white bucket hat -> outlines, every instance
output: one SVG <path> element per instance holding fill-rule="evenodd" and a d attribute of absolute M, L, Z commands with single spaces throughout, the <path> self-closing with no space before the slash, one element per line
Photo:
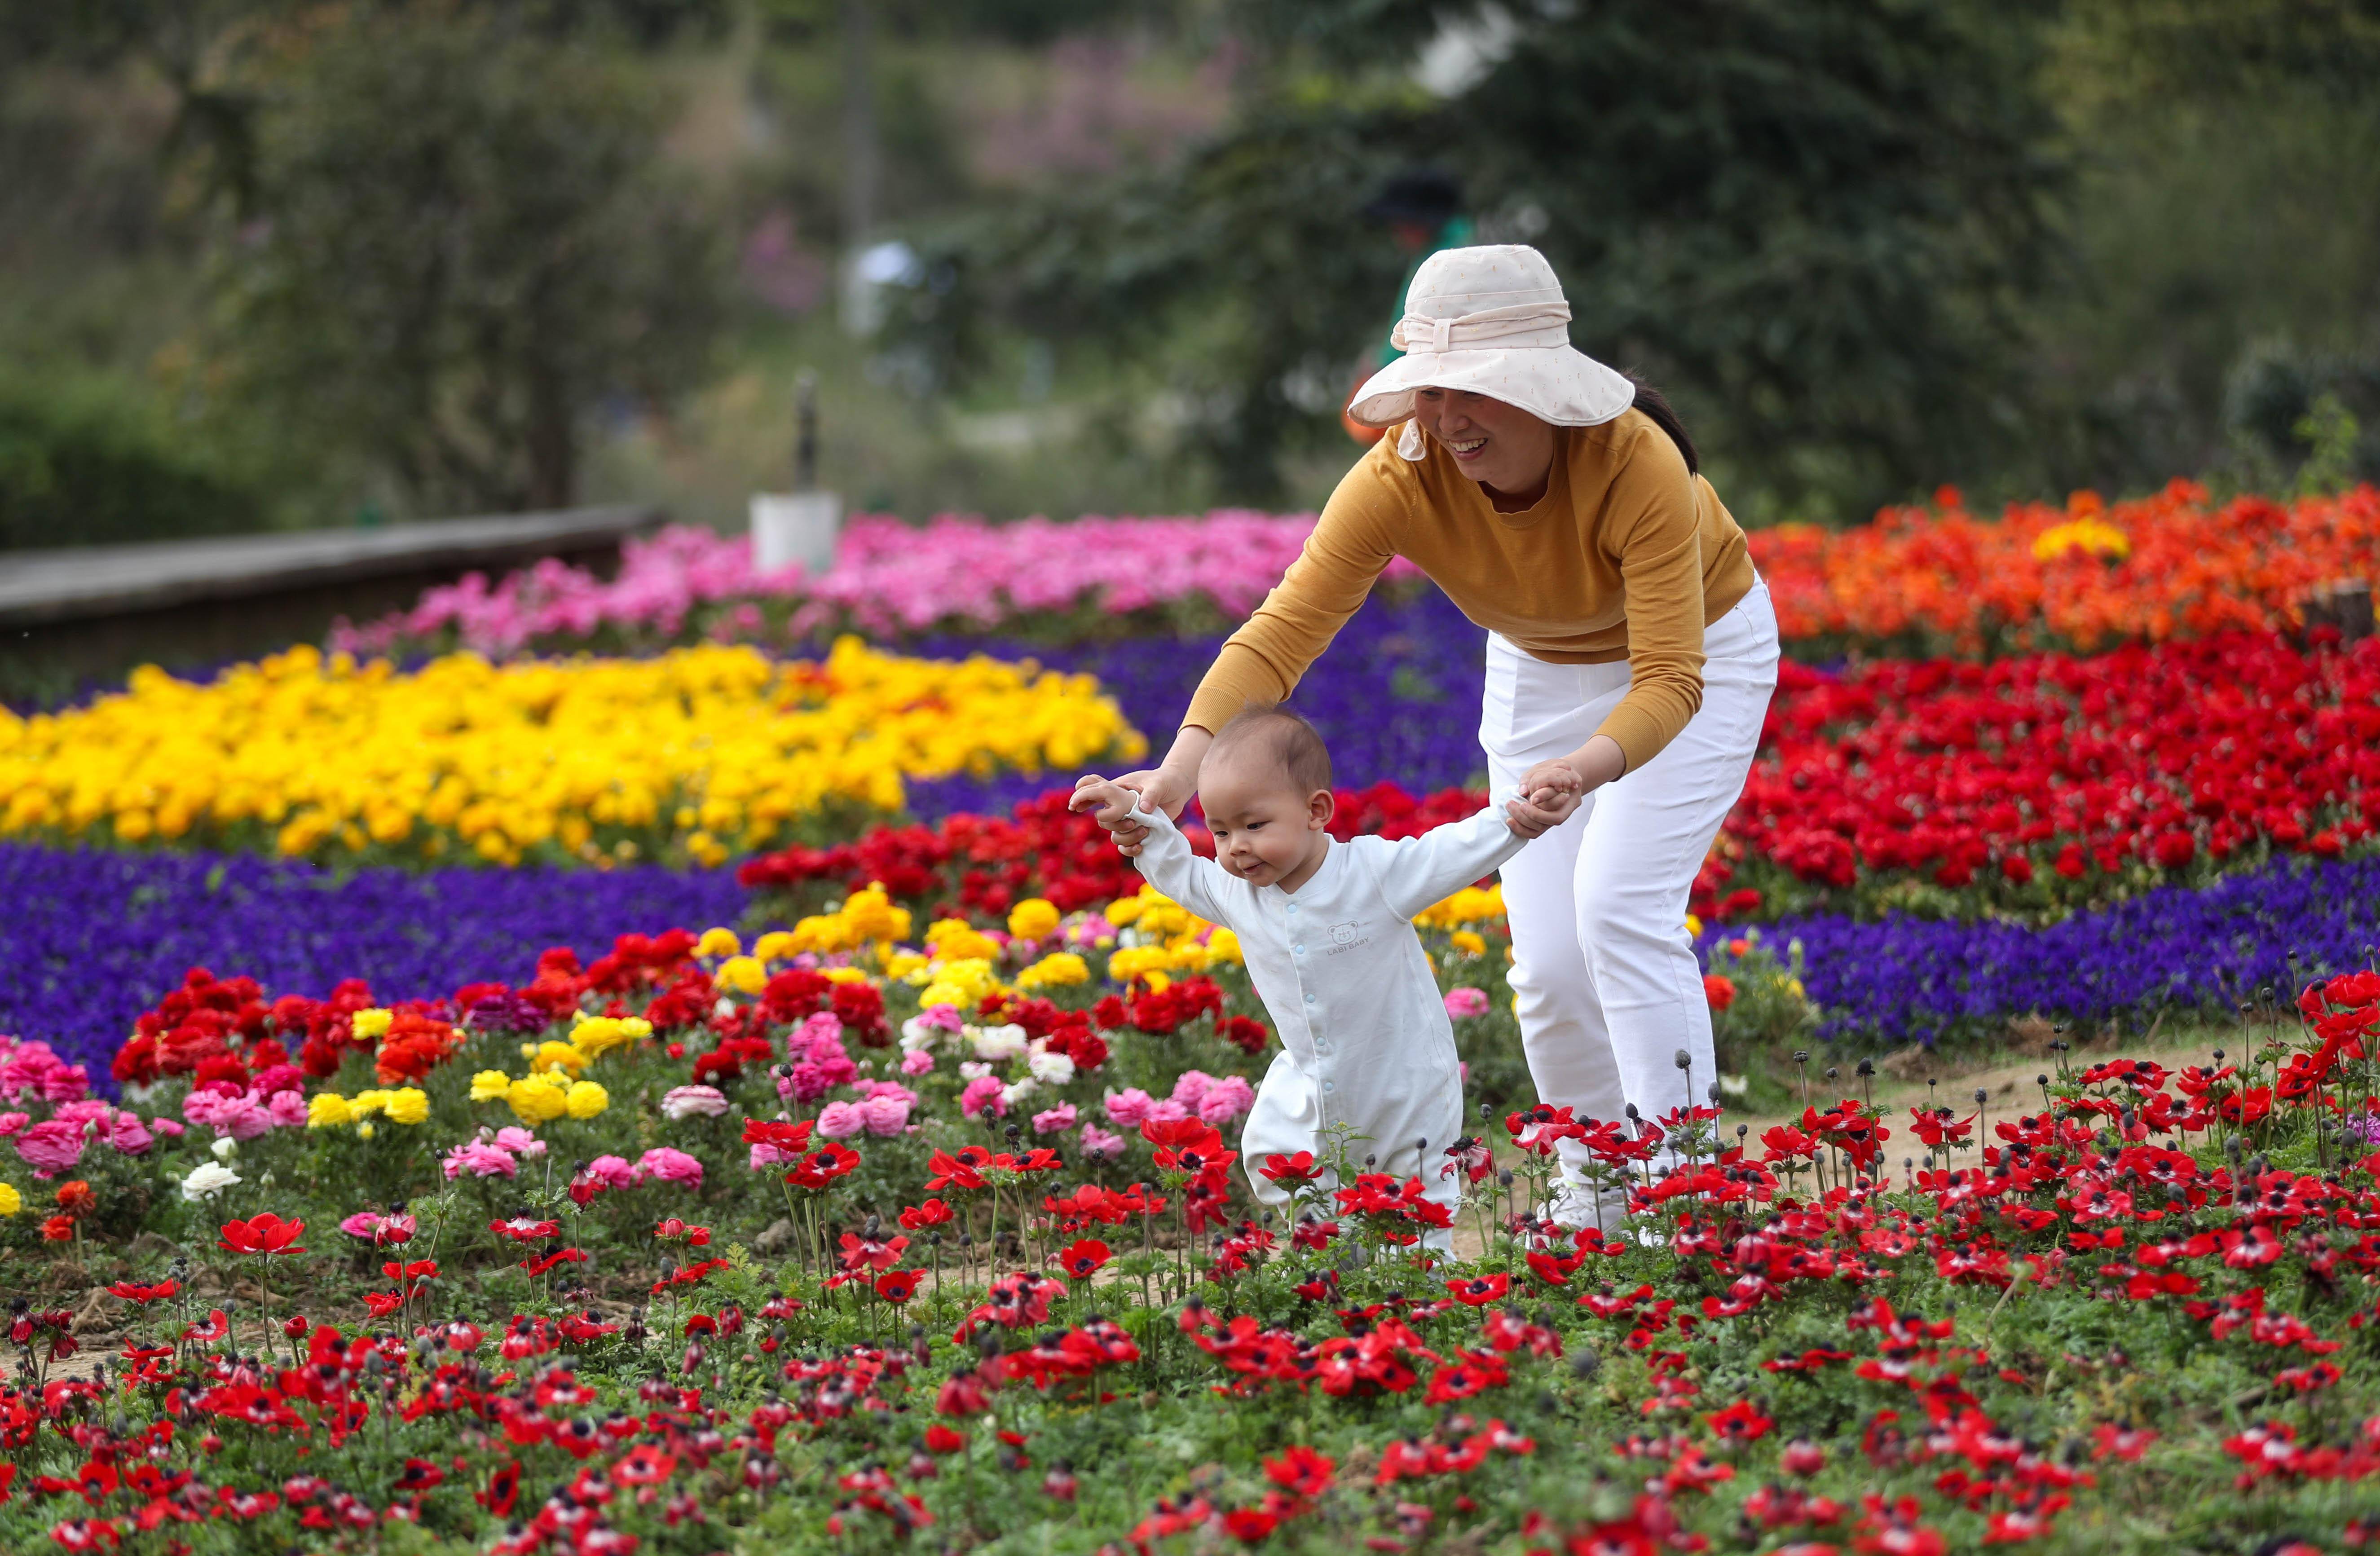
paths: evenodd
<path fill-rule="evenodd" d="M 1380 428 L 1407 423 L 1396 451 L 1408 461 L 1421 459 L 1426 450 L 1413 418 L 1415 390 L 1427 387 L 1472 391 L 1517 407 L 1556 426 L 1586 426 L 1606 423 L 1631 408 L 1635 388 L 1625 376 L 1573 348 L 1567 331 L 1572 313 L 1551 266 L 1536 249 L 1517 244 L 1442 249 L 1421 263 L 1409 287 L 1404 315 L 1391 334 L 1391 343 L 1406 354 L 1365 382 L 1348 407 L 1356 422 Z"/>

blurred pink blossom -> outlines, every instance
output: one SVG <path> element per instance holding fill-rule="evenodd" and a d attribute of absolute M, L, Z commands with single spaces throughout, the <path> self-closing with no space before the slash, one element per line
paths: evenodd
<path fill-rule="evenodd" d="M 635 1182 L 650 1177 L 671 1183 L 684 1183 L 698 1188 L 703 1177 L 702 1164 L 698 1159 L 686 1152 L 666 1147 L 656 1147 L 646 1151 L 638 1160 L 634 1170 Z"/>
<path fill-rule="evenodd" d="M 706 1085 L 686 1085 L 672 1088 L 662 1099 L 661 1107 L 665 1118 L 678 1122 L 695 1116 L 719 1117 L 728 1110 L 728 1100 L 718 1088 Z"/>
<path fill-rule="evenodd" d="M 1075 1127 L 1078 1117 L 1076 1107 L 1071 1101 L 1035 1114 L 1030 1121 L 1035 1133 L 1044 1135 L 1063 1133 Z"/>
<path fill-rule="evenodd" d="M 859 1106 L 847 1101 L 837 1100 L 828 1103 L 820 1112 L 816 1122 L 818 1135 L 829 1139 L 844 1139 L 862 1134 L 866 1128 L 866 1117 Z"/>
<path fill-rule="evenodd" d="M 1490 1007 L 1489 998 L 1484 991 L 1475 987 L 1464 986 L 1449 991 L 1444 997 L 1444 1006 L 1449 1016 L 1459 1019 L 1485 1015 Z"/>
<path fill-rule="evenodd" d="M 1120 1093 L 1109 1090 L 1103 1098 L 1103 1109 L 1110 1122 L 1124 1128 L 1135 1127 L 1150 1116 L 1154 1101 L 1147 1092 L 1136 1088 L 1130 1088 Z"/>
<path fill-rule="evenodd" d="M 961 1107 L 963 1117 L 973 1118 L 988 1109 L 996 1116 L 1005 1116 L 1006 1106 L 1003 1097 L 1005 1084 L 998 1076 L 985 1075 L 971 1080 L 961 1094 Z"/>
<path fill-rule="evenodd" d="M 19 1157 L 42 1174 L 70 1169 L 79 1162 L 85 1145 L 81 1124 L 53 1118 L 31 1125 L 16 1138 L 16 1149 Z"/>
<path fill-rule="evenodd" d="M 900 1066 L 903 1074 L 913 1076 L 918 1076 L 931 1072 L 935 1066 L 935 1058 L 927 1049 L 919 1048 L 907 1052 L 903 1057 Z"/>
<path fill-rule="evenodd" d="M 1098 1129 L 1096 1124 L 1085 1122 L 1081 1130 L 1081 1148 L 1085 1155 L 1111 1160 L 1121 1155 L 1124 1149 L 1125 1142 L 1123 1137 Z"/>

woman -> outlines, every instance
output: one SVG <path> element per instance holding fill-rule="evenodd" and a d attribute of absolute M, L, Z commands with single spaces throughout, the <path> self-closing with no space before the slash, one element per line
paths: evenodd
<path fill-rule="evenodd" d="M 1779 650 L 1774 614 L 1739 529 L 1700 471 L 1691 439 L 1661 396 L 1570 346 L 1567 303 L 1548 262 L 1530 247 L 1490 245 L 1440 251 L 1415 273 L 1395 343 L 1406 353 L 1359 389 L 1350 411 L 1357 421 L 1391 430 L 1342 480 L 1297 563 L 1214 661 L 1162 765 L 1120 780 L 1173 816 L 1187 803 L 1211 735 L 1245 705 L 1284 699 L 1395 553 L 1417 564 L 1471 619 L 1489 630 L 1480 735 L 1498 793 L 1521 789 L 1555 829 L 1502 869 L 1523 1042 L 1539 1097 L 1584 1120 L 1665 1114 L 1716 1078 L 1709 1013 L 1683 921 L 1691 883 L 1744 781 L 1774 685 Z M 1576 1171 L 1587 1159 L 1572 1141 L 1554 1216 L 1569 1223 L 1596 1216 Z"/>

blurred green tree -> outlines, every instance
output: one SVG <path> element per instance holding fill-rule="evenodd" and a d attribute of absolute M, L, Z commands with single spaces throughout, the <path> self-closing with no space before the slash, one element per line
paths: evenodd
<path fill-rule="evenodd" d="M 1535 241 L 1565 277 L 1580 346 L 1670 385 L 1747 509 L 1859 511 L 1988 460 L 2019 436 L 2020 312 L 2056 268 L 2057 126 L 2036 85 L 2045 0 L 1682 0 L 1597 6 L 1493 5 L 1475 0 L 1316 0 L 1292 7 L 1243 0 L 1232 11 L 1253 63 L 1234 128 L 1180 164 L 943 234 L 930 261 L 948 285 L 920 296 L 903 330 L 958 372 L 981 360 L 999 324 L 1106 337 L 1150 351 L 1189 342 L 1174 367 L 1199 437 L 1235 492 L 1255 500 L 1277 494 L 1284 453 L 1328 437 L 1356 355 L 1387 325 L 1402 257 L 1357 213 L 1391 169 L 1426 161 L 1460 176 L 1488 236 Z M 1427 91 L 1410 69 L 1419 51 L 1451 32 L 1470 39 L 1471 67 Z"/>
<path fill-rule="evenodd" d="M 711 226 L 668 176 L 659 155 L 665 104 L 648 76 L 597 43 L 522 28 L 479 11 L 423 19 L 401 13 L 362 14 L 306 35 L 273 79 L 273 110 L 258 117 L 254 177 L 259 220 L 222 255 L 215 349 L 234 381 L 279 405 L 291 426 L 356 452 L 395 476 L 416 504 L 432 510 L 555 507 L 575 498 L 583 423 L 610 397 L 666 398 L 704 370 L 720 314 L 720 249 Z"/>

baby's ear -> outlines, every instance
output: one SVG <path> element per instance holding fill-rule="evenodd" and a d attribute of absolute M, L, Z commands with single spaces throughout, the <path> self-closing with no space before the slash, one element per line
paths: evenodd
<path fill-rule="evenodd" d="M 1335 797 L 1330 789 L 1322 789 L 1314 792 L 1309 797 L 1309 830 L 1326 830 L 1335 816 Z"/>

